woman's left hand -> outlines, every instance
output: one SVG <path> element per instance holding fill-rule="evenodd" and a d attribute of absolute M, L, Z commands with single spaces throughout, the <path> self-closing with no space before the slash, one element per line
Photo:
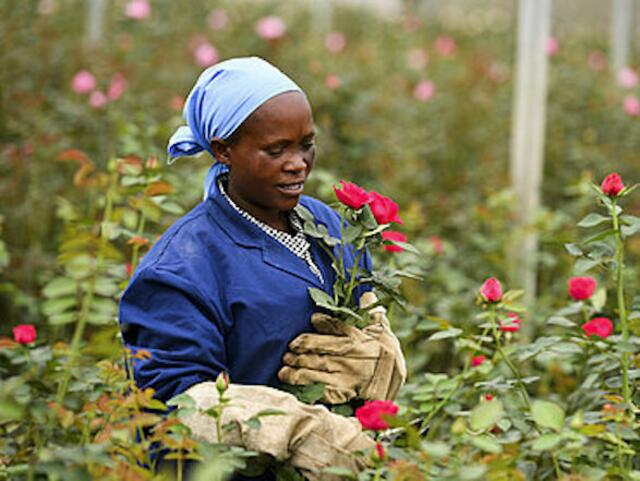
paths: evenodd
<path fill-rule="evenodd" d="M 288 384 L 301 385 L 316 383 L 325 383 L 323 401 L 333 404 L 342 404 L 356 397 L 364 399 L 393 399 L 406 377 L 405 361 L 398 340 L 390 329 L 384 308 L 378 307 L 369 312 L 372 324 L 361 330 L 325 314 L 317 313 L 312 316 L 311 321 L 317 333 L 309 333 L 300 335 L 289 344 L 289 350 L 283 358 L 284 367 L 279 371 L 278 376 L 281 381 Z M 362 306 L 372 305 L 375 301 L 375 296 L 371 293 L 365 293 L 360 300 Z"/>

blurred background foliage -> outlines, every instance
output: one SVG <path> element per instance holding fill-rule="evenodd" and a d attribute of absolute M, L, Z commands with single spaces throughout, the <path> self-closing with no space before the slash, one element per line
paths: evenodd
<path fill-rule="evenodd" d="M 202 69 L 218 59 L 258 54 L 279 66 L 302 86 L 311 100 L 319 133 L 317 168 L 309 192 L 331 201 L 330 183 L 342 177 L 392 197 L 400 204 L 406 235 L 427 254 L 423 260 L 399 259 L 420 269 L 425 280 L 404 286 L 416 312 L 396 312 L 398 326 L 406 335 L 414 369 L 443 369 L 449 361 L 445 350 L 423 349 L 413 320 L 435 315 L 464 325 L 479 281 L 490 275 L 507 278 L 506 248 L 513 217 L 508 165 L 515 45 L 516 1 L 404 1 L 392 13 L 336 1 L 330 10 L 316 1 L 151 1 L 147 13 L 132 15 L 125 0 L 106 1 L 101 43 L 86 42 L 86 2 L 78 0 L 27 0 L 0 2 L 0 213 L 2 220 L 0 251 L 0 333 L 8 336 L 13 325 L 32 322 L 46 331 L 42 288 L 59 274 L 60 246 L 69 236 L 69 206 L 84 211 L 74 223 L 101 221 L 100 193 L 83 187 L 76 174 L 83 163 L 63 153 L 72 148 L 83 153 L 92 169 L 103 171 L 117 158 L 157 159 L 162 177 L 173 186 L 172 198 L 187 209 L 199 202 L 202 182 L 211 159 L 207 154 L 166 165 L 165 143 L 181 121 L 182 101 Z M 554 306 L 573 265 L 562 244 L 576 240 L 575 222 L 590 206 L 588 183 L 616 170 L 628 181 L 639 180 L 640 116 L 627 102 L 637 94 L 637 79 L 621 87 L 607 67 L 606 2 L 586 2 L 583 9 L 566 0 L 555 2 L 550 55 L 550 76 L 542 210 L 537 224 L 543 241 L 539 258 L 539 300 L 530 316 L 537 325 Z M 180 208 L 167 209 L 145 231 L 151 241 L 177 218 Z M 95 86 L 84 94 L 73 90 L 73 77 L 84 69 L 95 79 Z M 630 282 L 635 286 L 640 242 L 630 243 Z M 137 244 L 122 243 L 122 256 L 108 259 L 125 265 Z M 280 22 L 260 34 L 257 22 L 266 16 L 276 16 Z M 63 339 L 68 327 L 58 326 L 50 334 Z M 118 77 L 121 81 L 121 94 L 109 91 Z M 518 279 L 510 279 L 509 288 L 519 288 Z"/>

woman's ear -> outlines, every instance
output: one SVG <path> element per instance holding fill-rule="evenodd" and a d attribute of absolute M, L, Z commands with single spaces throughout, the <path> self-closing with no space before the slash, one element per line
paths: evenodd
<path fill-rule="evenodd" d="M 221 163 L 229 166 L 231 162 L 229 149 L 231 148 L 228 143 L 224 140 L 218 138 L 214 138 L 211 142 L 211 148 L 217 161 L 221 162 Z"/>

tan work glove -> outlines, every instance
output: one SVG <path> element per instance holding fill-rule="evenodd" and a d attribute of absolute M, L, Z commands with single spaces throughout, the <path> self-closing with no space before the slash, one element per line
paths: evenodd
<path fill-rule="evenodd" d="M 354 452 L 368 450 L 375 446 L 375 442 L 361 430 L 360 424 L 353 418 L 348 418 L 332 413 L 322 406 L 314 406 L 303 404 L 292 395 L 266 386 L 255 386 L 230 384 L 224 396 L 231 401 L 223 410 L 222 424 L 234 426 L 223 433 L 223 442 L 273 456 L 277 461 L 287 461 L 293 466 L 300 469 L 307 478 L 316 481 L 336 481 L 341 478 L 321 473 L 324 468 L 332 466 L 344 467 L 356 472 L 366 468 L 366 457 L 354 456 Z M 184 422 L 192 431 L 193 437 L 213 443 L 217 442 L 215 418 L 205 414 L 197 413 L 188 417 Z M 219 396 L 214 382 L 204 382 L 193 386 L 186 391 L 195 401 L 199 410 L 207 410 L 217 405 Z M 266 409 L 282 411 L 286 414 L 260 417 L 260 429 L 252 429 L 244 422 Z"/>
<path fill-rule="evenodd" d="M 306 333 L 295 338 L 289 345 L 290 351 L 286 353 L 283 359 L 284 366 L 278 373 L 279 379 L 285 384 L 303 385 L 318 383 L 325 383 L 324 401 L 333 404 L 345 403 L 356 397 L 364 399 L 393 399 L 406 378 L 406 366 L 399 342 L 391 330 L 383 307 L 378 306 L 369 312 L 372 324 L 361 330 L 325 314 L 317 313 L 312 315 L 311 322 L 318 333 Z M 375 294 L 367 292 L 360 298 L 360 304 L 364 309 L 377 301 Z"/>

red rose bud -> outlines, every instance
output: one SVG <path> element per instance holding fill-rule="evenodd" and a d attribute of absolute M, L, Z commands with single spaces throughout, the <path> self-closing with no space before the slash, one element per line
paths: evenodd
<path fill-rule="evenodd" d="M 434 235 L 429 237 L 429 239 L 434 255 L 441 255 L 444 251 L 444 245 L 442 239 L 438 236 Z"/>
<path fill-rule="evenodd" d="M 604 179 L 601 185 L 601 189 L 604 194 L 611 197 L 616 197 L 624 189 L 624 185 L 619 174 L 615 173 L 611 173 Z"/>
<path fill-rule="evenodd" d="M 489 402 L 493 400 L 494 398 L 495 397 L 491 394 L 489 393 L 484 395 L 484 399 Z"/>
<path fill-rule="evenodd" d="M 216 388 L 221 395 L 228 389 L 229 385 L 229 377 L 227 373 L 223 371 L 221 372 L 220 372 L 216 380 Z"/>
<path fill-rule="evenodd" d="M 521 320 L 516 313 L 507 313 L 508 319 L 500 322 L 499 329 L 504 332 L 516 332 L 520 330 L 521 324 Z"/>
<path fill-rule="evenodd" d="M 601 338 L 607 338 L 612 334 L 613 330 L 613 324 L 611 320 L 607 318 L 603 317 L 597 317 L 599 318 L 594 318 L 582 325 L 582 330 L 584 331 L 585 335 L 590 336 L 594 335 Z"/>
<path fill-rule="evenodd" d="M 578 300 L 584 300 L 590 298 L 594 294 L 597 285 L 596 280 L 592 277 L 573 277 L 568 280 L 568 288 L 569 294 L 573 299 Z"/>
<path fill-rule="evenodd" d="M 473 367 L 477 367 L 484 363 L 486 359 L 486 356 L 482 355 L 476 355 L 478 356 L 474 356 L 471 360 L 471 366 Z"/>
<path fill-rule="evenodd" d="M 383 446 L 380 442 L 376 442 L 375 450 L 373 456 L 375 461 L 383 461 L 385 458 L 385 451 Z"/>
<path fill-rule="evenodd" d="M 396 231 L 383 231 L 381 235 L 383 240 L 388 241 L 407 242 L 406 236 L 400 232 Z M 391 252 L 400 252 L 404 250 L 402 247 L 394 244 L 383 245 L 384 250 Z"/>
<path fill-rule="evenodd" d="M 502 298 L 503 293 L 501 284 L 496 278 L 492 277 L 484 282 L 480 290 L 482 296 L 486 302 L 499 302 Z"/>
<path fill-rule="evenodd" d="M 36 339 L 36 330 L 34 325 L 28 324 L 24 324 L 22 325 L 18 325 L 12 328 L 13 336 L 15 341 L 21 344 L 28 344 L 33 343 Z"/>
<path fill-rule="evenodd" d="M 398 205 L 391 199 L 376 192 L 371 192 L 372 199 L 369 205 L 374 216 L 378 224 L 385 224 L 394 222 L 400 224 L 404 223 L 403 222 L 398 215 Z"/>
<path fill-rule="evenodd" d="M 398 406 L 391 401 L 383 400 L 375 400 L 373 401 L 366 401 L 363 406 L 359 407 L 355 412 L 355 416 L 359 421 L 364 429 L 375 430 L 384 430 L 389 427 L 386 421 L 382 420 L 382 416 L 394 416 L 398 411 Z"/>
<path fill-rule="evenodd" d="M 334 190 L 339 201 L 351 208 L 355 209 L 359 209 L 372 201 L 372 196 L 364 189 L 353 183 L 340 180 L 342 186 L 341 190 L 334 185 Z"/>

